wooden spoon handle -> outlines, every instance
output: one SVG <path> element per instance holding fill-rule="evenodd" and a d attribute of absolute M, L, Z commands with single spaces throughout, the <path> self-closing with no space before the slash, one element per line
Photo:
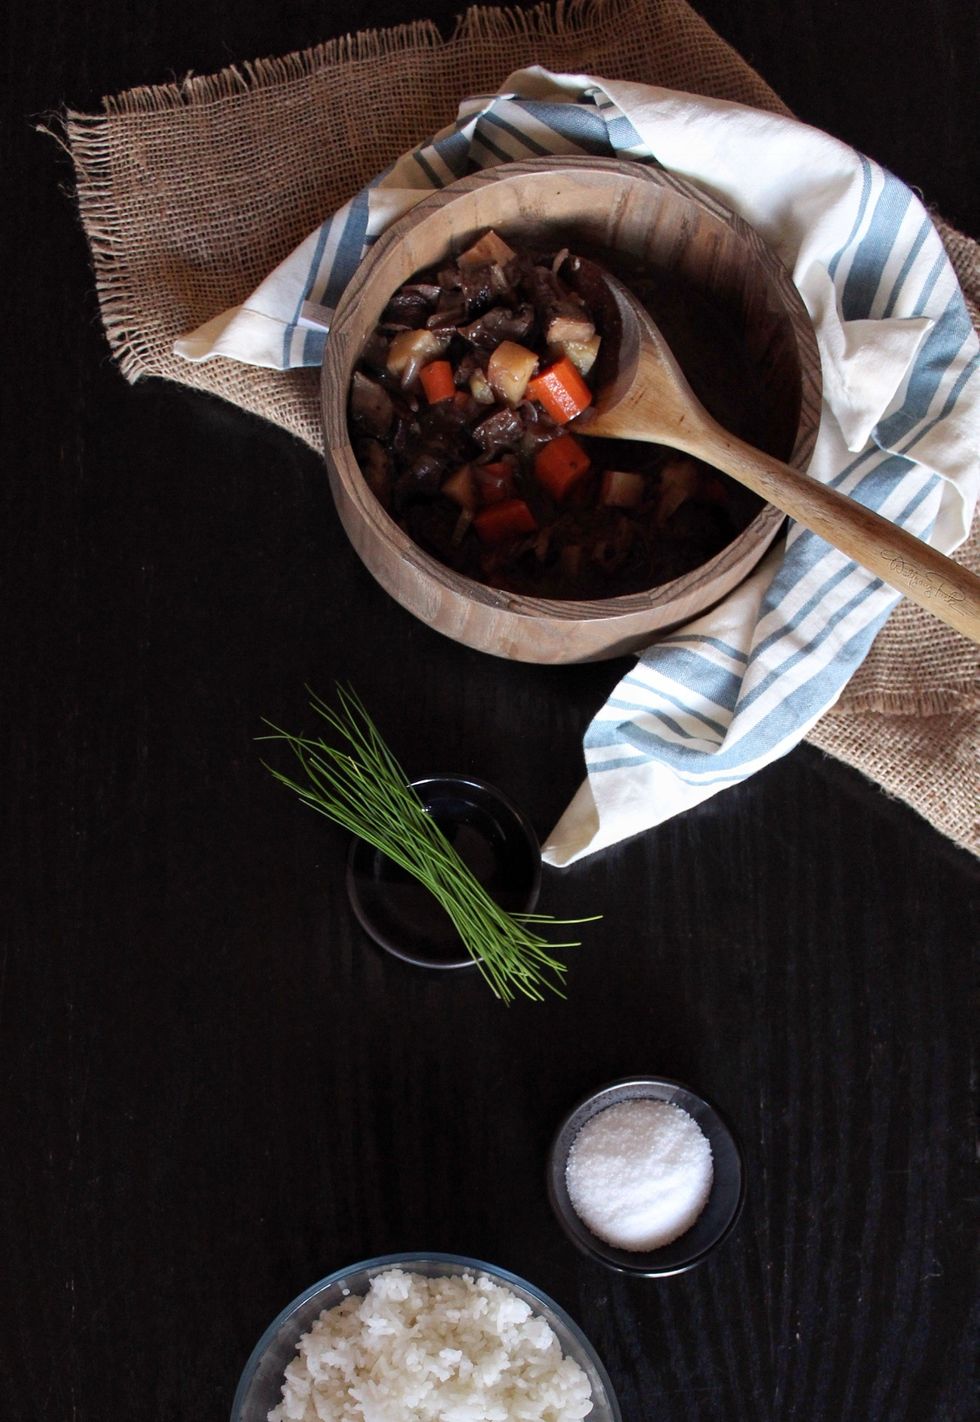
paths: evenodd
<path fill-rule="evenodd" d="M 947 624 L 980 644 L 980 579 L 920 539 L 830 487 L 737 439 L 712 421 L 704 421 L 687 450 L 735 478 L 807 528 L 821 536 Z"/>
<path fill-rule="evenodd" d="M 682 450 L 725 472 L 868 569 L 958 631 L 980 644 L 980 578 L 895 524 L 808 475 L 746 444 L 720 426 L 698 401 L 658 327 L 636 298 L 616 279 L 594 267 L 615 309 L 609 324 L 616 356 L 612 378 L 601 388 L 593 416 L 582 427 L 582 434 L 651 441 Z"/>

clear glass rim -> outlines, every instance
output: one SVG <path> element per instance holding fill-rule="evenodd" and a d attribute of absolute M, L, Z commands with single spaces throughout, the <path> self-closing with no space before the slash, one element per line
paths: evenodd
<path fill-rule="evenodd" d="M 403 1265 L 429 1263 L 448 1265 L 476 1273 L 483 1273 L 506 1284 L 515 1285 L 535 1299 L 557 1318 L 588 1356 L 606 1393 L 606 1398 L 615 1422 L 622 1422 L 619 1405 L 609 1376 L 595 1349 L 580 1327 L 556 1301 L 525 1279 L 502 1267 L 474 1258 L 447 1253 L 410 1251 L 379 1256 L 356 1262 L 333 1272 L 311 1285 L 284 1307 L 269 1324 L 250 1353 L 241 1374 L 232 1404 L 231 1422 L 238 1422 L 241 1407 L 258 1365 L 284 1323 L 319 1293 L 357 1273 L 371 1271 L 378 1272 Z"/>

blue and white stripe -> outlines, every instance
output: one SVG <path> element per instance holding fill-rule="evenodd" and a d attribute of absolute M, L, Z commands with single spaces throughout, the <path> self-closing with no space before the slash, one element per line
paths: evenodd
<path fill-rule="evenodd" d="M 898 597 L 890 588 L 808 531 L 795 526 L 766 580 L 755 613 L 742 619 L 740 640 L 726 643 L 706 632 L 711 616 L 660 642 L 641 657 L 638 669 L 625 677 L 587 730 L 584 747 L 592 794 L 602 819 L 603 780 L 654 762 L 671 772 L 676 784 L 668 795 L 670 813 L 704 798 L 702 791 L 736 782 L 796 744 L 837 696 L 861 661 Z M 909 366 L 897 398 L 874 427 L 871 442 L 854 457 L 838 442 L 828 441 L 839 467 L 825 470 L 828 482 L 927 540 L 933 530 L 946 484 L 940 471 L 921 461 L 921 446 L 956 409 L 976 427 L 978 347 L 959 289 L 936 231 L 910 191 L 889 174 L 855 155 L 859 181 L 856 209 L 847 238 L 827 259 L 845 322 L 928 317 L 934 322 Z M 552 862 L 568 862 L 584 849 L 559 824 L 551 848 Z M 622 817 L 626 834 L 642 827 L 634 813 Z M 666 817 L 661 809 L 651 809 L 648 824 Z M 755 589 L 743 597 L 748 614 Z M 608 825 L 601 842 L 612 842 Z M 695 792 L 685 800 L 682 786 Z"/>
<path fill-rule="evenodd" d="M 661 165 L 700 185 L 755 226 L 790 268 L 812 315 L 825 366 L 825 406 L 810 472 L 948 552 L 965 538 L 977 492 L 980 436 L 980 356 L 965 304 L 938 234 L 917 197 L 891 174 L 822 133 L 776 115 L 669 91 L 533 70 L 510 75 L 499 94 L 473 96 L 461 105 L 455 122 L 395 164 L 323 224 L 244 304 L 177 345 L 192 360 L 222 354 L 280 368 L 320 363 L 334 306 L 364 252 L 386 227 L 426 193 L 481 167 L 548 154 L 614 155 Z M 840 694 L 898 599 L 894 591 L 808 531 L 792 525 L 786 540 L 722 606 L 647 650 L 594 718 L 584 738 L 588 780 L 545 846 L 545 858 L 558 865 L 661 821 L 754 772 L 794 746 Z"/>
<path fill-rule="evenodd" d="M 392 191 L 415 191 L 419 197 L 476 170 L 534 157 L 564 155 L 612 157 L 627 151 L 620 143 L 637 143 L 638 136 L 616 107 L 597 90 L 588 90 L 573 103 L 562 99 L 524 99 L 512 93 L 471 98 L 462 105 L 456 121 L 428 143 L 400 159 L 389 171 L 324 222 L 310 247 L 301 288 L 284 333 L 280 368 L 321 364 L 326 331 L 336 302 L 373 237 L 389 223 L 393 214 L 385 199 Z M 320 331 L 312 331 L 301 322 L 301 312 L 313 306 L 320 307 Z M 409 206 L 400 202 L 398 212 Z"/>

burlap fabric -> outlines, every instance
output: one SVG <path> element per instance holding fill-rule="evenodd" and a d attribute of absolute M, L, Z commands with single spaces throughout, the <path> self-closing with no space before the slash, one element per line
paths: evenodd
<path fill-rule="evenodd" d="M 414 147 L 452 119 L 461 96 L 494 90 L 511 70 L 531 63 L 663 85 L 788 113 L 778 96 L 683 0 L 560 0 L 532 11 L 469 10 L 448 42 L 428 22 L 345 38 L 308 51 L 108 98 L 100 115 L 68 114 L 66 130 L 76 168 L 82 221 L 91 247 L 103 317 L 111 349 L 128 380 L 157 375 L 213 393 L 275 422 L 320 450 L 316 371 L 272 372 L 221 359 L 193 366 L 171 354 L 175 338 L 244 298 L 319 222 L 407 148 Z M 980 665 L 977 649 L 908 602 L 902 603 L 840 701 L 811 732 L 811 743 L 856 767 L 916 809 L 948 837 L 980 854 L 978 725 Z M 980 247 L 940 222 L 940 228 L 978 326 Z M 980 572 L 977 524 L 972 543 L 960 556 Z"/>

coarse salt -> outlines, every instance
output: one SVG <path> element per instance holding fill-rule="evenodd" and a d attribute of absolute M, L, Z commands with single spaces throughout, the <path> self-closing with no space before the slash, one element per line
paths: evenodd
<path fill-rule="evenodd" d="M 582 1127 L 571 1146 L 566 1167 L 566 1183 L 572 1207 L 591 1232 L 609 1244 L 628 1251 L 655 1251 L 690 1230 L 707 1203 L 714 1177 L 711 1146 L 695 1119 L 681 1108 L 667 1102 L 642 1098 L 627 1100 L 601 1110 Z"/>

